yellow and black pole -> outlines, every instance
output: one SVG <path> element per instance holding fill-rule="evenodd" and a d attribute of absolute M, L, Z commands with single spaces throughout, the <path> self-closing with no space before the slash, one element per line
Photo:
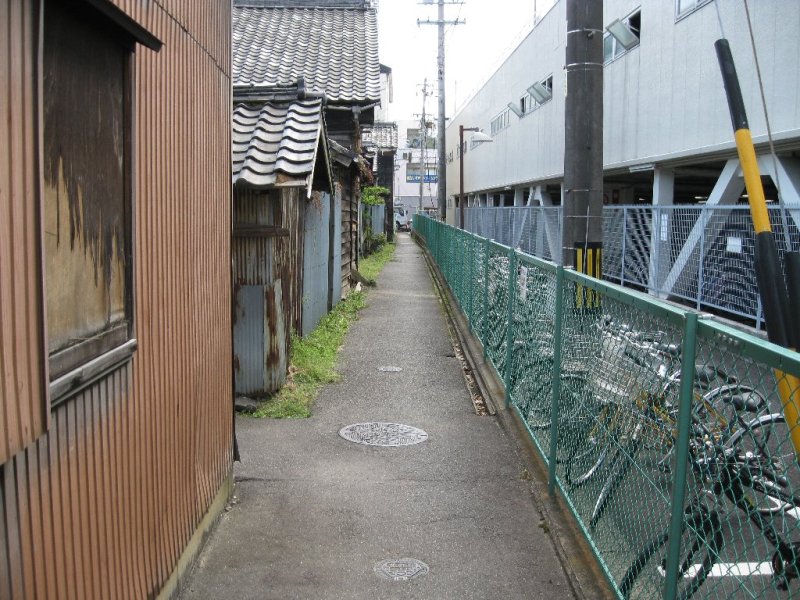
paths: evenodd
<path fill-rule="evenodd" d="M 787 348 L 797 348 L 800 343 L 797 320 L 790 312 L 789 295 L 779 260 L 776 242 L 772 230 L 755 152 L 739 83 L 728 40 L 723 38 L 716 41 L 715 46 L 721 70 L 734 131 L 737 149 L 748 195 L 750 210 L 755 233 L 755 268 L 759 292 L 764 312 L 767 332 L 770 341 Z M 800 378 L 777 371 L 775 374 L 786 420 L 789 427 L 796 454 L 800 459 Z M 796 269 L 797 257 L 790 257 L 790 282 L 793 293 L 800 293 L 800 283 L 792 269 Z"/>

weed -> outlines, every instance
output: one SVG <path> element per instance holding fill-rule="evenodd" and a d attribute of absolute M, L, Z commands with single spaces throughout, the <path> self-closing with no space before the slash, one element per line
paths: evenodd
<path fill-rule="evenodd" d="M 329 313 L 323 317 L 315 329 L 305 338 L 293 336 L 290 357 L 290 366 L 286 384 L 254 413 L 254 417 L 289 418 L 308 418 L 311 414 L 311 405 L 316 397 L 321 386 L 338 380 L 339 376 L 335 369 L 337 355 L 349 326 L 357 317 L 358 312 L 365 306 L 365 292 L 352 292 Z"/>
<path fill-rule="evenodd" d="M 366 281 L 374 283 L 378 275 L 381 271 L 386 263 L 392 258 L 395 250 L 395 243 L 387 243 L 374 253 L 360 261 L 359 272 Z"/>
<path fill-rule="evenodd" d="M 338 381 L 340 377 L 335 368 L 338 353 L 351 323 L 356 320 L 359 311 L 366 306 L 366 293 L 353 291 L 329 313 L 323 317 L 315 329 L 305 338 L 293 336 L 291 346 L 289 371 L 285 385 L 264 403 L 252 416 L 260 418 L 306 418 L 311 416 L 311 407 L 322 385 Z M 393 256 L 394 244 L 387 244 L 379 251 L 361 261 L 362 272 L 368 273 L 371 281 L 375 279 L 384 265 Z"/>

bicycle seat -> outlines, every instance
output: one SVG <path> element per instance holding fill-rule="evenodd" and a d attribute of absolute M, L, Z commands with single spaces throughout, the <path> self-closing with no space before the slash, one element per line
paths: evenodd
<path fill-rule="evenodd" d="M 751 413 L 758 413 L 764 406 L 764 399 L 759 395 L 752 392 L 743 392 L 724 397 L 724 401 L 731 404 L 737 411 L 745 411 Z"/>
<path fill-rule="evenodd" d="M 681 346 L 678 344 L 666 344 L 658 342 L 652 342 L 652 348 L 656 351 L 660 353 L 669 355 L 675 357 L 679 357 L 681 353 Z"/>
<path fill-rule="evenodd" d="M 706 385 L 716 378 L 717 372 L 715 368 L 708 365 L 695 365 L 695 380 L 702 385 Z"/>

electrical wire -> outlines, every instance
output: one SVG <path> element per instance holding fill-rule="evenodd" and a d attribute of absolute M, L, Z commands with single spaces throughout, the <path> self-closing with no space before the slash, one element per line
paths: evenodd
<path fill-rule="evenodd" d="M 743 0 L 755 66 L 765 120 L 771 156 L 773 163 L 773 169 L 775 178 L 774 182 L 778 195 L 778 199 L 782 224 L 782 231 L 786 250 L 792 251 L 791 239 L 788 230 L 785 204 L 783 198 L 779 181 L 780 175 L 778 168 L 778 161 L 774 146 L 763 83 L 749 8 L 748 0 Z"/>

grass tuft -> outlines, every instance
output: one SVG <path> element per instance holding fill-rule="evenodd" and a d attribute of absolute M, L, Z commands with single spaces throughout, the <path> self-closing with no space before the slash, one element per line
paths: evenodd
<path fill-rule="evenodd" d="M 259 418 L 306 418 L 311 416 L 311 407 L 322 385 L 338 381 L 340 377 L 335 367 L 338 354 L 351 323 L 356 320 L 359 311 L 366 306 L 366 295 L 364 291 L 358 292 L 353 291 L 329 313 L 323 317 L 315 329 L 305 338 L 293 336 L 290 357 L 290 366 L 286 384 L 260 407 L 252 416 Z M 369 273 L 373 282 L 394 251 L 394 244 L 387 244 L 384 248 L 361 261 L 362 273 Z"/>
<path fill-rule="evenodd" d="M 359 273 L 369 282 L 373 284 L 386 263 L 392 258 L 395 250 L 395 243 L 387 243 L 382 246 L 372 254 L 360 261 Z"/>

